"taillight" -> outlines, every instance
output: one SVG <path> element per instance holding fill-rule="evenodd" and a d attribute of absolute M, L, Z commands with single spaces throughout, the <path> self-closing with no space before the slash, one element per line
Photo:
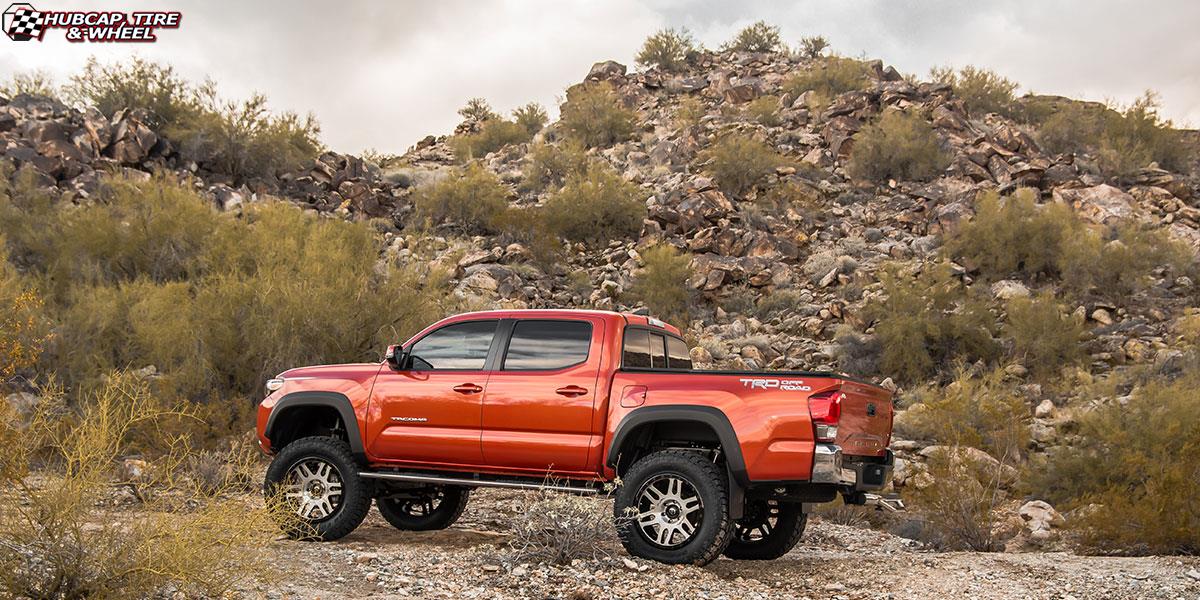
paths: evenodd
<path fill-rule="evenodd" d="M 818 442 L 834 442 L 837 437 L 837 428 L 841 413 L 841 404 L 844 397 L 843 393 L 839 391 L 832 391 L 814 395 L 809 398 L 810 417 L 814 425 L 815 437 Z"/>

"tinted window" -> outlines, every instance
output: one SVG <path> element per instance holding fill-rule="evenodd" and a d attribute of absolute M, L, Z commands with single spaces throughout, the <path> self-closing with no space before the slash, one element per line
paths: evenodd
<path fill-rule="evenodd" d="M 663 369 L 667 368 L 664 336 L 656 334 L 651 334 L 650 338 L 651 352 L 651 367 L 657 369 Z"/>
<path fill-rule="evenodd" d="M 650 368 L 649 334 L 648 331 L 641 329 L 625 329 L 623 365 L 626 368 Z"/>
<path fill-rule="evenodd" d="M 591 324 L 583 321 L 530 321 L 516 322 L 510 341 L 503 366 L 504 370 L 549 370 L 561 368 L 586 361 L 591 343 Z"/>
<path fill-rule="evenodd" d="M 685 342 L 681 339 L 673 337 L 667 337 L 668 361 L 668 368 L 688 370 L 692 369 L 692 364 L 688 347 Z"/>
<path fill-rule="evenodd" d="M 432 332 L 414 344 L 411 350 L 412 368 L 419 370 L 480 370 L 484 368 L 489 348 L 497 326 L 498 321 L 473 321 L 450 325 Z"/>

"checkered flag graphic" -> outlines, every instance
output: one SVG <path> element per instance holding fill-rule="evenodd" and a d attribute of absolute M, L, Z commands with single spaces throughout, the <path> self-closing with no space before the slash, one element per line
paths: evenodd
<path fill-rule="evenodd" d="M 31 39 L 40 39 L 43 31 L 44 21 L 44 15 L 30 4 L 13 4 L 4 13 L 4 29 L 6 34 L 15 41 L 27 41 Z"/>

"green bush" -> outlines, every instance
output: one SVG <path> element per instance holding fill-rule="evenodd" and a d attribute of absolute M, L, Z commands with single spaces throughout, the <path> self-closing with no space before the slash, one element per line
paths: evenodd
<path fill-rule="evenodd" d="M 434 227 L 449 223 L 468 233 L 494 233 L 499 231 L 498 221 L 507 209 L 509 191 L 496 176 L 477 164 L 470 164 L 460 173 L 419 189 L 414 195 L 414 217 L 419 224 Z"/>
<path fill-rule="evenodd" d="M 1063 510 L 1080 508 L 1067 524 L 1081 533 L 1083 543 L 1095 552 L 1129 554 L 1195 554 L 1200 552 L 1200 508 L 1194 500 L 1200 453 L 1200 375 L 1194 369 L 1172 383 L 1153 376 L 1127 400 L 1102 399 L 1100 407 L 1077 409 L 1078 431 L 1071 444 L 1056 447 L 1046 461 L 1033 464 L 1028 471 L 1030 491 Z M 1097 400 L 1085 399 L 1092 406 Z"/>
<path fill-rule="evenodd" d="M 881 369 L 883 373 L 905 383 L 926 379 L 956 360 L 971 361 L 996 359 L 998 348 L 993 336 L 994 318 L 988 309 L 984 295 L 967 288 L 951 274 L 948 265 L 927 265 L 916 277 L 906 275 L 893 267 L 885 269 L 881 275 L 884 297 L 873 299 L 867 306 L 867 317 L 877 322 L 875 329 L 882 348 Z"/>
<path fill-rule="evenodd" d="M 529 141 L 533 137 L 526 127 L 518 123 L 497 118 L 482 122 L 477 131 L 453 136 L 448 142 L 457 157 L 464 162 L 476 158 L 481 158 L 508 145 L 521 144 Z"/>
<path fill-rule="evenodd" d="M 1073 103 L 1052 112 L 1038 124 L 1038 140 L 1048 151 L 1058 153 L 1093 153 L 1097 156 L 1099 165 L 1104 172 L 1119 179 L 1126 179 L 1138 170 L 1155 161 L 1166 170 L 1185 171 L 1192 156 L 1179 130 L 1174 129 L 1171 121 L 1162 119 L 1158 112 L 1158 97 L 1153 91 L 1148 91 L 1123 110 L 1079 103 Z"/>
<path fill-rule="evenodd" d="M 1058 375 L 1063 366 L 1078 364 L 1084 357 L 1080 343 L 1084 330 L 1082 319 L 1066 311 L 1049 292 L 1033 298 L 1013 298 L 1006 304 L 1007 318 L 1002 333 L 1013 340 L 1013 357 L 1029 368 L 1036 377 L 1045 379 Z"/>
<path fill-rule="evenodd" d="M 871 71 L 866 62 L 845 57 L 831 56 L 825 58 L 787 79 L 783 85 L 784 91 L 796 96 L 812 90 L 820 99 L 822 103 L 826 103 L 842 93 L 862 89 L 869 84 Z"/>
<path fill-rule="evenodd" d="M 701 119 L 707 115 L 707 111 L 702 101 L 695 97 L 690 96 L 681 100 L 674 113 L 674 119 L 680 127 L 685 128 L 693 127 L 699 125 Z"/>
<path fill-rule="evenodd" d="M 86 106 L 93 106 L 105 115 L 110 117 L 119 110 L 130 108 L 144 108 L 154 113 L 164 125 L 176 123 L 199 112 L 192 85 L 177 74 L 172 67 L 135 57 L 125 62 L 103 65 L 91 56 L 80 73 L 71 77 L 69 82 L 64 88 L 64 94 L 69 101 Z"/>
<path fill-rule="evenodd" d="M 606 147 L 629 138 L 635 128 L 637 113 L 624 107 L 620 97 L 610 84 L 606 82 L 579 84 L 567 90 L 567 101 L 561 108 L 560 123 L 568 135 L 588 147 Z"/>
<path fill-rule="evenodd" d="M 1135 223 L 1123 223 L 1107 229 L 1085 229 L 1064 242 L 1059 264 L 1062 280 L 1067 289 L 1080 296 L 1092 293 L 1114 300 L 1120 300 L 1144 288 L 1151 279 L 1153 270 L 1159 266 L 1168 265 L 1180 274 L 1193 263 L 1191 251 L 1185 243 L 1173 238 L 1161 229 L 1147 228 Z"/>
<path fill-rule="evenodd" d="M 755 99 L 746 104 L 744 110 L 749 118 L 767 127 L 775 127 L 780 125 L 781 121 L 778 108 L 779 98 L 775 96 L 767 95 Z"/>
<path fill-rule="evenodd" d="M 695 43 L 690 33 L 685 29 L 668 28 L 659 30 L 645 40 L 636 58 L 637 63 L 644 67 L 656 67 L 663 71 L 670 72 L 680 71 L 686 67 L 688 56 L 697 50 Z"/>
<path fill-rule="evenodd" d="M 1021 189 L 1003 199 L 996 191 L 988 191 L 978 196 L 975 217 L 947 234 L 944 249 L 947 255 L 977 269 L 986 277 L 995 280 L 1017 275 L 1029 278 L 1057 274 L 1065 241 L 1081 233 L 1083 225 L 1070 207 L 1063 204 L 1053 203 L 1040 206 L 1036 204 L 1037 192 L 1031 189 Z"/>
<path fill-rule="evenodd" d="M 32 70 L 13 74 L 7 82 L 0 86 L 0 96 L 11 98 L 21 94 L 50 97 L 58 97 L 57 88 L 50 74 L 42 70 Z"/>
<path fill-rule="evenodd" d="M 196 400 L 219 400 L 260 395 L 263 382 L 286 368 L 300 365 L 376 359 L 383 345 L 396 342 L 441 313 L 442 293 L 438 277 L 376 266 L 383 244 L 369 224 L 317 218 L 285 203 L 250 204 L 242 217 L 219 213 L 187 186 L 159 180 L 142 183 L 106 181 L 98 203 L 67 209 L 54 205 L 21 217 L 20 207 L 39 206 L 21 186 L 0 192 L 0 233 L 7 233 L 13 258 L 20 256 L 30 276 L 45 282 L 45 313 L 54 331 L 36 367 L 40 375 L 53 375 L 74 391 L 98 385 L 113 368 L 156 366 L 163 393 Z"/>
<path fill-rule="evenodd" d="M 682 253 L 672 246 L 665 244 L 660 244 L 641 250 L 643 267 L 635 273 L 634 283 L 630 291 L 632 297 L 643 302 L 651 313 L 668 322 L 685 328 L 689 321 L 689 305 L 690 295 L 687 283 L 692 273 L 690 255 Z"/>
<path fill-rule="evenodd" d="M 820 57 L 829 46 L 829 41 L 823 36 L 809 36 L 801 39 L 799 52 L 800 51 L 801 56 L 811 59 L 816 59 Z"/>
<path fill-rule="evenodd" d="M 521 185 L 522 190 L 539 192 L 560 187 L 568 177 L 585 171 L 589 161 L 585 148 L 577 142 L 568 140 L 556 145 L 543 143 L 534 145 L 528 155 Z"/>
<path fill-rule="evenodd" d="M 925 181 L 934 178 L 943 171 L 949 162 L 949 158 L 942 149 L 940 142 L 932 127 L 922 115 L 894 110 L 886 110 L 878 121 L 867 125 L 855 136 L 848 168 L 853 177 L 876 181 L 885 181 L 889 179 Z"/>
<path fill-rule="evenodd" d="M 760 20 L 740 30 L 733 40 L 729 41 L 722 49 L 726 50 L 762 53 L 774 52 L 783 47 L 779 27 L 772 25 Z"/>
<path fill-rule="evenodd" d="M 1006 383 L 1004 369 L 995 369 L 979 375 L 972 375 L 960 369 L 953 374 L 953 380 L 947 385 L 928 384 L 916 389 L 906 402 L 909 406 L 896 421 L 897 433 L 905 438 L 930 441 L 942 445 L 976 448 L 1007 464 L 1014 464 L 1020 459 L 1030 437 L 1026 423 L 1030 413 L 1023 396 Z"/>
<path fill-rule="evenodd" d="M 968 112 L 972 115 L 980 117 L 987 113 L 998 113 L 1010 117 L 1016 112 L 1014 94 L 1018 84 L 989 70 L 968 65 L 956 71 L 949 67 L 931 68 L 931 77 L 937 82 L 950 85 L 957 96 L 963 100 Z"/>
<path fill-rule="evenodd" d="M 742 134 L 729 134 L 720 138 L 703 154 L 706 161 L 705 171 L 713 177 L 722 190 L 731 194 L 740 195 L 748 193 L 785 163 L 785 159 L 771 147 L 762 142 Z"/>
<path fill-rule="evenodd" d="M 461 108 L 457 112 L 464 120 L 471 121 L 482 122 L 500 118 L 485 99 L 480 97 L 473 97 Z"/>
<path fill-rule="evenodd" d="M 638 186 L 623 179 L 609 167 L 593 163 L 584 172 L 574 174 L 568 177 L 563 188 L 549 197 L 544 206 L 546 224 L 549 230 L 568 240 L 577 241 L 606 242 L 613 239 L 625 239 L 634 237 L 640 232 L 646 212 L 644 199 L 646 195 Z"/>
<path fill-rule="evenodd" d="M 549 119 L 547 112 L 543 106 L 535 102 L 531 102 L 512 111 L 514 122 L 520 126 L 531 136 L 535 135 L 548 123 Z"/>

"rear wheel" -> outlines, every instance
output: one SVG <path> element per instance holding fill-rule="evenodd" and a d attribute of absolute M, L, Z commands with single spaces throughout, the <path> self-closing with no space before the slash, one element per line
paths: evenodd
<path fill-rule="evenodd" d="M 799 503 L 760 499 L 747 500 L 743 517 L 735 522 L 733 539 L 723 553 L 728 557 L 741 560 L 769 560 L 781 557 L 791 550 L 798 542 L 804 532 L 807 516 L 803 511 L 803 505 Z"/>
<path fill-rule="evenodd" d="M 469 499 L 469 488 L 458 486 L 443 486 L 439 485 L 407 490 L 399 490 L 376 498 L 376 506 L 383 517 L 397 529 L 418 531 L 444 529 L 454 523 L 464 511 Z"/>
<path fill-rule="evenodd" d="M 335 437 L 304 437 L 284 447 L 273 460 L 266 473 L 264 489 L 268 503 L 285 533 L 294 539 L 333 540 L 343 537 L 353 531 L 363 521 L 370 507 L 370 497 L 365 482 L 359 477 L 357 465 L 346 442 Z"/>
<path fill-rule="evenodd" d="M 724 470 L 702 454 L 692 450 L 664 450 L 649 455 L 636 462 L 625 475 L 622 486 L 617 492 L 614 510 L 617 531 L 623 545 L 630 554 L 664 563 L 704 565 L 716 559 L 729 541 L 732 524 L 728 517 L 727 497 L 727 478 Z"/>

